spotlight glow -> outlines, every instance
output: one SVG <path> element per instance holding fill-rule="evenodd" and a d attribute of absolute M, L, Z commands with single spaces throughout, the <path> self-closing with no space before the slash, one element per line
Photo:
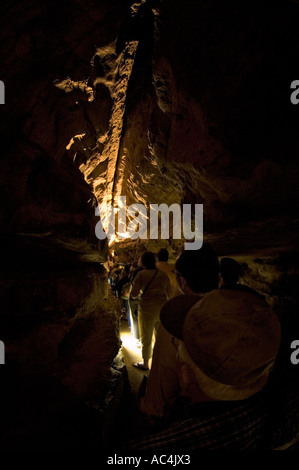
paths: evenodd
<path fill-rule="evenodd" d="M 139 343 L 137 341 L 132 335 L 131 333 L 121 333 L 121 336 L 122 346 L 129 351 L 135 354 L 141 354 L 141 350 L 138 346 Z"/>

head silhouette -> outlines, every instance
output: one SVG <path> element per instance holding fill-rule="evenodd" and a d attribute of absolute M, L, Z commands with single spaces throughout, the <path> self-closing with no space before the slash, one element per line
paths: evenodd
<path fill-rule="evenodd" d="M 153 252 L 149 251 L 146 252 L 141 255 L 141 260 L 142 266 L 146 269 L 154 269 L 156 268 L 155 261 L 155 256 Z"/>
<path fill-rule="evenodd" d="M 167 262 L 169 257 L 168 250 L 164 248 L 161 248 L 158 253 L 157 256 L 158 261 Z"/>
<path fill-rule="evenodd" d="M 213 248 L 208 243 L 204 242 L 202 246 L 199 250 L 185 250 L 178 258 L 175 264 L 175 270 L 179 279 L 180 284 L 183 291 L 187 290 L 196 293 L 202 293 L 209 292 L 210 290 L 218 288 L 219 280 L 219 263 L 218 258 Z M 180 281 L 180 277 L 184 280 Z"/>

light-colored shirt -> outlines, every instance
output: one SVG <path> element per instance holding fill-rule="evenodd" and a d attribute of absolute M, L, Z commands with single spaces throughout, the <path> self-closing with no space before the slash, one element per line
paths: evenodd
<path fill-rule="evenodd" d="M 131 297 L 135 298 L 141 294 L 141 302 L 148 301 L 158 303 L 163 303 L 167 301 L 170 297 L 171 293 L 171 288 L 169 279 L 167 275 L 163 272 L 159 270 L 154 270 L 144 269 L 137 274 L 134 280 L 131 293 Z"/>
<path fill-rule="evenodd" d="M 174 267 L 172 266 L 167 262 L 161 261 L 157 261 L 156 263 L 156 267 L 167 274 L 169 278 L 171 286 L 171 293 L 170 298 L 172 298 L 176 295 L 178 295 L 178 284 L 176 276 L 174 272 Z"/>

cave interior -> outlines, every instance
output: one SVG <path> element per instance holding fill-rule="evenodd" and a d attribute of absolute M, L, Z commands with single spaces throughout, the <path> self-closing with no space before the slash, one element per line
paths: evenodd
<path fill-rule="evenodd" d="M 95 229 L 100 219 L 96 207 L 114 207 L 121 196 L 126 197 L 126 205 L 141 204 L 147 208 L 152 204 L 203 205 L 203 235 L 220 257 L 233 256 L 242 266 L 242 282 L 262 293 L 282 318 L 288 318 L 293 341 L 298 339 L 298 196 L 299 108 L 291 100 L 291 83 L 299 77 L 299 5 L 296 1 L 235 4 L 213 0 L 96 0 L 26 1 L 7 0 L 1 15 L 1 80 L 5 86 L 5 103 L 0 106 L 1 157 L 0 161 L 1 221 L 0 339 L 5 345 L 5 362 L 0 368 L 2 430 L 0 447 L 7 449 L 99 448 L 116 433 L 120 403 L 128 385 L 126 366 L 121 356 L 120 305 L 107 284 L 107 264 L 113 253 L 122 264 L 135 262 L 143 251 L 167 248 L 173 263 L 182 248 L 184 240 L 171 236 L 159 239 L 123 237 L 97 238 Z M 284 344 L 286 357 L 290 355 L 289 337 Z M 292 371 L 299 367 L 290 363 Z"/>

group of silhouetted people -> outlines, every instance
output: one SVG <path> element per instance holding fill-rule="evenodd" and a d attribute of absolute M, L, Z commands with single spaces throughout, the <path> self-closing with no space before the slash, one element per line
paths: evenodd
<path fill-rule="evenodd" d="M 142 254 L 139 260 L 131 265 L 124 265 L 121 269 L 118 265 L 116 269 L 111 270 L 109 278 L 114 281 L 110 283 L 115 294 L 120 300 L 123 313 L 128 322 L 133 337 L 141 343 L 143 362 L 134 362 L 133 366 L 141 370 L 149 370 L 149 361 L 152 355 L 152 348 L 153 340 L 156 336 L 160 322 L 160 312 L 162 307 L 168 299 L 172 298 L 175 294 L 176 284 L 176 277 L 171 266 L 168 264 L 168 249 L 162 249 L 155 255 L 152 251 L 147 251 Z"/>
<path fill-rule="evenodd" d="M 201 251 L 185 252 L 177 259 L 175 267 L 169 264 L 169 254 L 167 249 L 163 248 L 156 255 L 150 251 L 144 252 L 138 261 L 130 265 L 119 266 L 111 272 L 111 279 L 114 275 L 113 291 L 120 300 L 123 313 L 133 336 L 141 344 L 142 362 L 134 362 L 133 366 L 143 371 L 149 370 L 149 361 L 152 356 L 152 347 L 155 342 L 160 324 L 160 313 L 162 308 L 167 301 L 184 293 L 197 292 L 198 288 L 194 288 L 194 283 L 199 284 L 199 272 L 202 268 L 201 264 L 205 263 L 204 275 L 201 276 L 199 292 L 204 293 L 214 288 L 240 288 L 238 281 L 241 274 L 241 266 L 235 259 L 226 257 L 219 262 L 210 245 L 205 244 Z M 209 271 L 213 271 L 213 282 L 210 281 Z M 185 277 L 181 275 L 181 271 L 185 272 Z M 245 285 L 240 287 L 245 289 Z M 213 253 L 213 260 L 211 254 Z"/>
<path fill-rule="evenodd" d="M 130 299 L 138 301 L 138 324 L 142 349 L 142 362 L 132 363 L 141 370 L 148 370 L 151 356 L 152 362 L 144 392 L 140 398 L 140 411 L 160 428 L 153 428 L 155 432 L 130 443 L 130 448 L 137 450 L 151 450 L 158 446 L 160 451 L 170 451 L 200 449 L 244 449 L 261 448 L 267 444 L 271 447 L 271 437 L 274 445 L 276 436 L 268 434 L 269 420 L 276 405 L 270 406 L 274 394 L 269 389 L 276 366 L 281 339 L 281 324 L 278 316 L 260 293 L 239 282 L 242 273 L 240 264 L 234 259 L 225 257 L 220 260 L 211 245 L 204 242 L 200 250 L 185 250 L 177 258 L 173 267 L 168 264 L 168 250 L 160 250 L 157 257 L 151 252 L 146 252 L 141 256 L 140 269 L 131 281 Z M 153 351 L 152 346 L 153 334 L 155 339 Z"/>

